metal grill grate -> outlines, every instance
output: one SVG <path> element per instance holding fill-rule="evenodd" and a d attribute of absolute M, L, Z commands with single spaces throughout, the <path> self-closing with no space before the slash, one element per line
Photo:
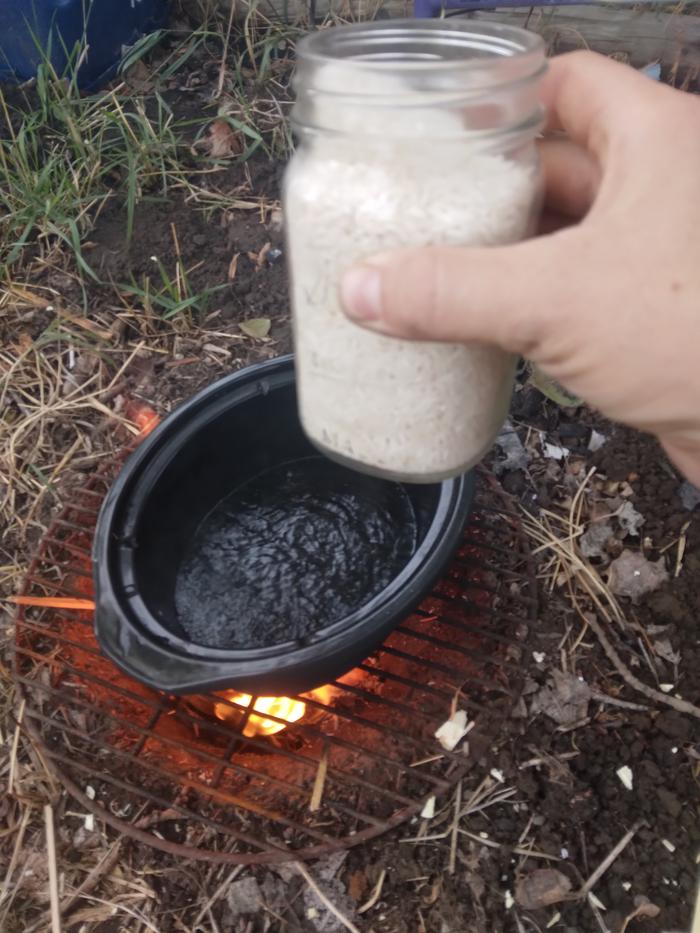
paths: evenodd
<path fill-rule="evenodd" d="M 15 673 L 24 705 L 24 723 L 57 777 L 82 806 L 122 832 L 172 854 L 229 863 L 257 863 L 309 858 L 366 841 L 419 813 L 429 797 L 445 795 L 472 765 L 509 713 L 518 694 L 520 662 L 528 621 L 535 618 L 537 603 L 532 561 L 518 518 L 489 474 L 480 475 L 475 510 L 454 563 L 431 595 L 345 682 L 335 681 L 328 701 L 305 695 L 306 715 L 274 736 L 247 738 L 242 735 L 251 710 L 230 703 L 237 712 L 235 725 L 206 716 L 207 703 L 222 702 L 219 697 L 179 698 L 158 694 L 130 679 L 100 654 L 92 630 L 92 611 L 33 606 L 19 608 L 16 629 Z M 90 546 L 101 501 L 120 466 L 116 463 L 94 475 L 50 527 L 26 576 L 24 597 L 91 599 Z M 458 690 L 459 704 L 476 721 L 465 748 L 445 753 L 433 736 L 448 716 Z"/>

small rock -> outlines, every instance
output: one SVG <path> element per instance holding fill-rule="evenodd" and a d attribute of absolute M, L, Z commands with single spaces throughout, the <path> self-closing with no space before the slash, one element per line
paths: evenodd
<path fill-rule="evenodd" d="M 656 790 L 658 796 L 662 804 L 669 814 L 676 820 L 681 814 L 682 806 L 676 795 L 666 788 L 662 787 L 658 787 Z"/>
<path fill-rule="evenodd" d="M 562 873 L 554 869 L 537 869 L 520 879 L 516 885 L 515 900 L 525 910 L 536 910 L 563 901 L 571 890 L 572 885 L 568 878 Z"/>
<path fill-rule="evenodd" d="M 691 736 L 692 728 L 691 724 L 687 717 L 679 713 L 670 711 L 667 713 L 663 713 L 658 716 L 655 723 L 657 729 L 670 738 L 684 742 L 689 740 Z"/>

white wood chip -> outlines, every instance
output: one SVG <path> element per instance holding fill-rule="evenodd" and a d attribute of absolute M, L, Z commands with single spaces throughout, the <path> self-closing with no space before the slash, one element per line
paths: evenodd
<path fill-rule="evenodd" d="M 87 785 L 85 789 L 86 796 L 91 800 L 95 800 L 96 794 L 95 789 L 91 785 Z"/>
<path fill-rule="evenodd" d="M 668 683 L 662 683 L 664 684 L 659 684 L 659 688 L 662 692 L 666 693 L 670 693 L 674 688 L 676 684 Z"/>
<path fill-rule="evenodd" d="M 671 853 L 675 852 L 676 848 L 673 843 L 666 839 L 661 840 L 663 846 Z"/>
<path fill-rule="evenodd" d="M 445 750 L 452 751 L 466 734 L 473 728 L 475 722 L 467 723 L 467 714 L 465 710 L 457 710 L 448 720 L 443 723 L 435 733 L 435 737 Z"/>
<path fill-rule="evenodd" d="M 548 929 L 552 927 L 557 923 L 558 923 L 561 918 L 561 914 L 557 911 L 552 917 L 548 923 L 546 928 Z"/>
<path fill-rule="evenodd" d="M 86 814 L 84 821 L 84 827 L 86 831 L 90 832 L 94 831 L 94 814 Z"/>
<path fill-rule="evenodd" d="M 496 780 L 501 783 L 505 783 L 505 778 L 503 772 L 498 769 L 494 768 L 490 770 L 490 776 Z"/>
<path fill-rule="evenodd" d="M 427 819 L 432 819 L 435 814 L 435 810 L 436 798 L 433 794 L 433 796 L 429 797 L 424 806 L 420 814 L 422 818 Z"/>
<path fill-rule="evenodd" d="M 504 896 L 504 900 L 506 909 L 509 910 L 513 907 L 514 903 L 514 899 L 512 894 L 510 890 L 506 890 Z"/>
<path fill-rule="evenodd" d="M 626 765 L 617 769 L 616 773 L 619 779 L 625 788 L 630 791 L 633 789 L 633 771 Z"/>
<path fill-rule="evenodd" d="M 545 458 L 559 461 L 566 458 L 570 452 L 568 448 L 558 445 L 546 442 L 543 446 L 543 453 Z"/>

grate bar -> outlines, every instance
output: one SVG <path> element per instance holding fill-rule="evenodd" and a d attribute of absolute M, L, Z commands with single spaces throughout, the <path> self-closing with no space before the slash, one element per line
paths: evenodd
<path fill-rule="evenodd" d="M 73 556 L 85 561 L 88 566 L 91 559 L 90 553 L 83 548 L 81 548 L 67 541 L 54 538 L 51 534 L 44 539 L 46 546 L 53 545 L 64 550 Z"/>
<path fill-rule="evenodd" d="M 28 574 L 26 580 L 35 586 L 42 588 L 47 591 L 50 595 L 72 597 L 85 599 L 89 599 L 92 595 L 79 590 L 64 581 L 51 582 L 42 577 L 35 574 Z"/>
<path fill-rule="evenodd" d="M 355 685 L 347 684 L 337 681 L 333 681 L 332 686 L 358 697 L 404 713 L 413 716 L 419 716 L 432 724 L 433 718 L 431 714 L 417 707 L 409 707 L 404 703 L 379 696 L 361 687 Z"/>
<path fill-rule="evenodd" d="M 416 688 L 416 683 L 412 680 L 396 673 L 379 667 L 370 666 L 365 663 L 360 663 L 357 668 L 372 674 L 381 679 L 388 680 L 399 683 L 410 688 Z M 453 693 L 426 684 L 422 684 L 418 686 L 420 690 L 433 695 L 449 703 L 452 699 Z"/>
<path fill-rule="evenodd" d="M 108 662 L 99 652 L 84 612 L 67 613 L 42 607 L 40 613 L 17 612 L 15 670 L 26 705 L 26 726 L 70 793 L 120 831 L 176 855 L 232 864 L 265 863 L 314 857 L 368 840 L 419 812 L 429 794 L 445 793 L 475 762 L 456 753 L 439 753 L 432 734 L 441 723 L 440 708 L 447 714 L 456 689 L 472 682 L 468 703 L 473 712 L 486 709 L 476 701 L 485 685 L 504 694 L 488 703 L 488 723 L 506 714 L 522 672 L 505 653 L 510 646 L 524 647 L 523 622 L 536 618 L 534 567 L 517 511 L 489 506 L 505 500 L 488 474 L 478 492 L 477 511 L 463 537 L 460 555 L 425 604 L 399 626 L 393 639 L 357 668 L 373 682 L 335 683 L 336 706 L 301 696 L 311 716 L 291 725 L 270 713 L 264 717 L 288 727 L 277 739 L 241 736 L 241 717 L 251 716 L 252 708 L 230 703 L 238 712 L 235 725 L 201 718 L 182 700 L 130 687 L 126 674 L 110 681 Z M 116 457 L 87 479 L 86 487 L 65 507 L 44 538 L 27 576 L 24 591 L 86 598 L 81 582 L 91 580 L 90 544 L 100 504 L 123 458 Z M 70 771 L 95 779 L 95 753 L 100 766 L 99 779 L 119 795 L 178 814 L 207 831 L 192 844 L 172 843 L 114 816 L 98 802 L 88 801 Z M 328 758 L 320 824 L 307 809 L 322 747 Z M 478 719 L 475 733 L 484 738 L 485 721 Z M 199 726 L 207 731 L 197 739 L 189 730 Z M 82 745 L 93 754 L 71 754 Z M 39 709 L 31 700 L 42 690 Z M 526 584 L 509 592 L 508 582 Z M 426 769 L 411 766 L 418 760 L 426 761 Z M 79 716 L 71 726 L 71 707 Z M 182 798 L 183 786 L 193 799 Z M 329 733 L 334 723 L 340 735 Z"/>
<path fill-rule="evenodd" d="M 365 727 L 397 739 L 413 747 L 424 748 L 424 743 L 419 739 L 408 736 L 400 731 L 353 714 L 341 708 L 330 707 L 308 696 L 297 695 L 291 698 L 303 702 L 307 706 L 330 714 L 335 717 L 360 726 Z M 333 735 L 333 742 L 350 750 L 369 755 L 380 763 L 402 768 L 396 759 L 388 758 L 377 751 L 371 752 L 365 747 Z M 320 737 L 326 737 L 326 734 L 311 723 L 305 723 L 301 721 L 291 723 L 270 713 L 266 712 L 264 716 L 274 722 L 285 725 L 288 732 L 298 731 Z M 214 697 L 216 702 L 228 705 L 235 709 L 242 709 L 246 708 L 227 699 L 209 694 L 202 695 Z"/>
<path fill-rule="evenodd" d="M 457 652 L 468 658 L 482 662 L 494 663 L 516 672 L 520 667 L 513 662 L 485 652 L 479 652 L 469 648 L 457 646 L 450 642 L 425 633 L 419 632 L 405 625 L 397 626 L 395 631 L 412 636 L 449 651 Z M 487 679 L 475 673 L 474 678 L 482 682 L 489 683 Z M 453 623 L 455 628 L 459 628 L 459 623 Z M 450 624 L 445 620 L 446 624 Z"/>
<path fill-rule="evenodd" d="M 465 634 L 478 636 L 484 639 L 506 646 L 520 645 L 516 639 L 494 632 L 489 629 L 462 620 L 446 613 L 432 613 L 426 610 L 417 609 L 413 614 L 420 617 L 436 618 L 439 623 L 457 628 Z M 489 611 L 489 616 L 507 623 L 520 624 L 522 620 L 497 611 Z"/>
<path fill-rule="evenodd" d="M 466 556 L 462 557 L 458 556 L 454 559 L 455 566 L 466 569 L 471 567 L 493 573 L 497 574 L 501 577 L 505 575 L 514 579 L 508 582 L 523 581 L 529 583 L 530 579 L 527 574 L 504 567 L 500 567 L 490 561 Z"/>
<path fill-rule="evenodd" d="M 125 727 L 133 732 L 150 737 L 154 737 L 165 745 L 170 745 L 175 749 L 184 748 L 198 756 L 207 763 L 223 767 L 246 778 L 262 779 L 282 789 L 305 796 L 309 796 L 309 789 L 302 786 L 231 761 L 223 757 L 218 757 L 200 748 L 194 743 L 179 739 L 174 739 L 164 735 L 149 735 L 147 729 L 134 723 L 108 712 L 100 713 L 116 725 Z M 327 773 L 327 781 L 353 787 L 358 786 L 404 805 L 411 805 L 414 801 L 390 789 L 381 787 L 363 778 L 348 774 L 341 769 L 329 767 Z M 289 753 L 294 760 L 306 766 L 314 773 L 318 770 L 319 760 L 297 754 Z M 62 698 L 69 699 L 82 709 L 91 711 L 95 708 L 91 703 L 78 696 L 68 696 L 65 691 L 56 691 Z M 25 684 L 35 684 L 25 678 L 17 678 L 18 682 Z M 51 688 L 39 685 L 47 693 L 51 693 Z M 63 729 L 53 721 L 45 720 L 53 726 Z M 244 744 L 250 744 L 250 740 L 244 739 Z M 352 810 L 351 815 L 360 816 Z M 193 724 L 200 721 L 192 719 Z M 346 805 L 335 802 L 341 807 Z"/>
<path fill-rule="evenodd" d="M 141 786 L 136 787 L 111 774 L 97 770 L 92 766 L 77 760 L 68 758 L 55 750 L 48 747 L 44 750 L 50 758 L 72 768 L 76 768 L 93 782 L 102 781 L 106 784 L 119 788 L 129 793 L 135 793 L 167 811 L 177 810 L 185 817 L 192 819 L 199 824 L 203 824 L 234 839 L 260 851 L 274 850 L 288 854 L 281 847 L 269 842 L 263 843 L 246 833 L 242 833 L 224 824 L 184 807 L 175 800 L 169 800 L 151 792 Z M 183 781 L 183 786 L 189 786 L 196 790 L 190 781 Z M 93 805 L 96 810 L 103 809 L 101 804 Z M 210 789 L 204 788 L 208 794 Z M 145 763 L 139 762 L 142 767 Z"/>
<path fill-rule="evenodd" d="M 244 798 L 196 780 L 186 775 L 175 776 L 151 761 L 115 747 L 113 753 L 128 763 L 152 771 L 160 777 L 172 782 L 174 778 L 187 786 L 215 797 L 218 801 L 230 804 L 260 817 L 266 818 L 292 829 L 303 832 L 310 837 L 325 843 L 332 841 L 326 834 L 255 804 L 248 798 Z M 372 825 L 384 825 L 382 820 L 354 809 L 324 796 L 323 804 L 330 809 L 334 809 L 362 822 Z M 31 711 L 32 718 L 83 740 L 88 738 L 80 729 L 64 724 L 58 726 L 51 719 L 36 711 Z M 163 736 L 151 736 L 162 742 Z M 140 793 L 135 784 L 130 787 Z M 411 805 L 415 802 L 407 799 L 407 804 Z M 311 796 L 307 790 L 303 796 Z"/>
<path fill-rule="evenodd" d="M 160 705 L 122 688 L 115 688 L 114 685 L 89 672 L 84 672 L 64 660 L 63 667 L 72 673 L 97 685 L 105 687 L 113 693 L 150 707 L 156 712 L 162 712 Z M 415 775 L 414 771 L 403 763 L 371 751 L 363 746 L 332 736 L 333 744 L 375 759 L 381 764 L 394 767 L 401 773 Z M 269 751 L 269 743 L 256 737 L 246 738 L 234 725 L 218 724 L 213 721 L 206 726 L 227 738 L 234 732 L 248 745 L 263 751 Z M 292 734 L 296 731 L 302 731 L 328 740 L 326 733 L 310 724 L 288 723 L 266 712 L 264 717 L 287 725 L 287 734 Z M 287 758 L 309 766 L 315 771 L 318 766 L 318 761 L 281 748 L 276 751 Z M 35 653 L 18 645 L 16 650 L 31 657 L 43 666 L 49 666 L 53 663 L 51 659 Z M 449 782 L 435 776 L 421 772 L 420 777 L 437 787 L 443 788 L 449 786 Z M 243 713 L 247 708 L 215 696 L 216 702 L 222 702 Z M 53 692 L 67 701 L 76 699 L 53 687 Z M 183 711 L 190 723 L 200 725 L 201 721 Z M 363 779 L 368 789 L 377 792 L 380 787 Z M 17 677 L 18 682 L 34 685 L 35 682 L 22 677 Z M 347 775 L 349 783 L 357 783 L 359 779 L 354 775 Z M 46 688 L 37 681 L 36 686 L 49 692 L 52 688 Z M 345 775 L 340 769 L 334 769 L 335 776 Z M 111 719 L 116 719 L 109 712 L 101 712 Z M 336 715 L 334 710 L 322 707 L 325 711 Z M 265 777 L 264 773 L 254 772 L 258 776 Z M 212 697 L 212 693 L 202 695 Z M 215 758 L 217 764 L 221 759 Z"/>

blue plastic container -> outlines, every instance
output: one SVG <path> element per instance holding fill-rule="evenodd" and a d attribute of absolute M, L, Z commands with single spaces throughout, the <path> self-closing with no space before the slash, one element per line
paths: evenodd
<path fill-rule="evenodd" d="M 168 0 L 0 0 L 0 79 L 24 81 L 36 75 L 38 65 L 48 56 L 59 76 L 63 75 L 70 57 L 85 39 L 87 51 L 78 74 L 78 83 L 85 88 L 93 87 L 115 75 L 125 49 L 145 34 L 163 25 L 166 19 Z"/>

